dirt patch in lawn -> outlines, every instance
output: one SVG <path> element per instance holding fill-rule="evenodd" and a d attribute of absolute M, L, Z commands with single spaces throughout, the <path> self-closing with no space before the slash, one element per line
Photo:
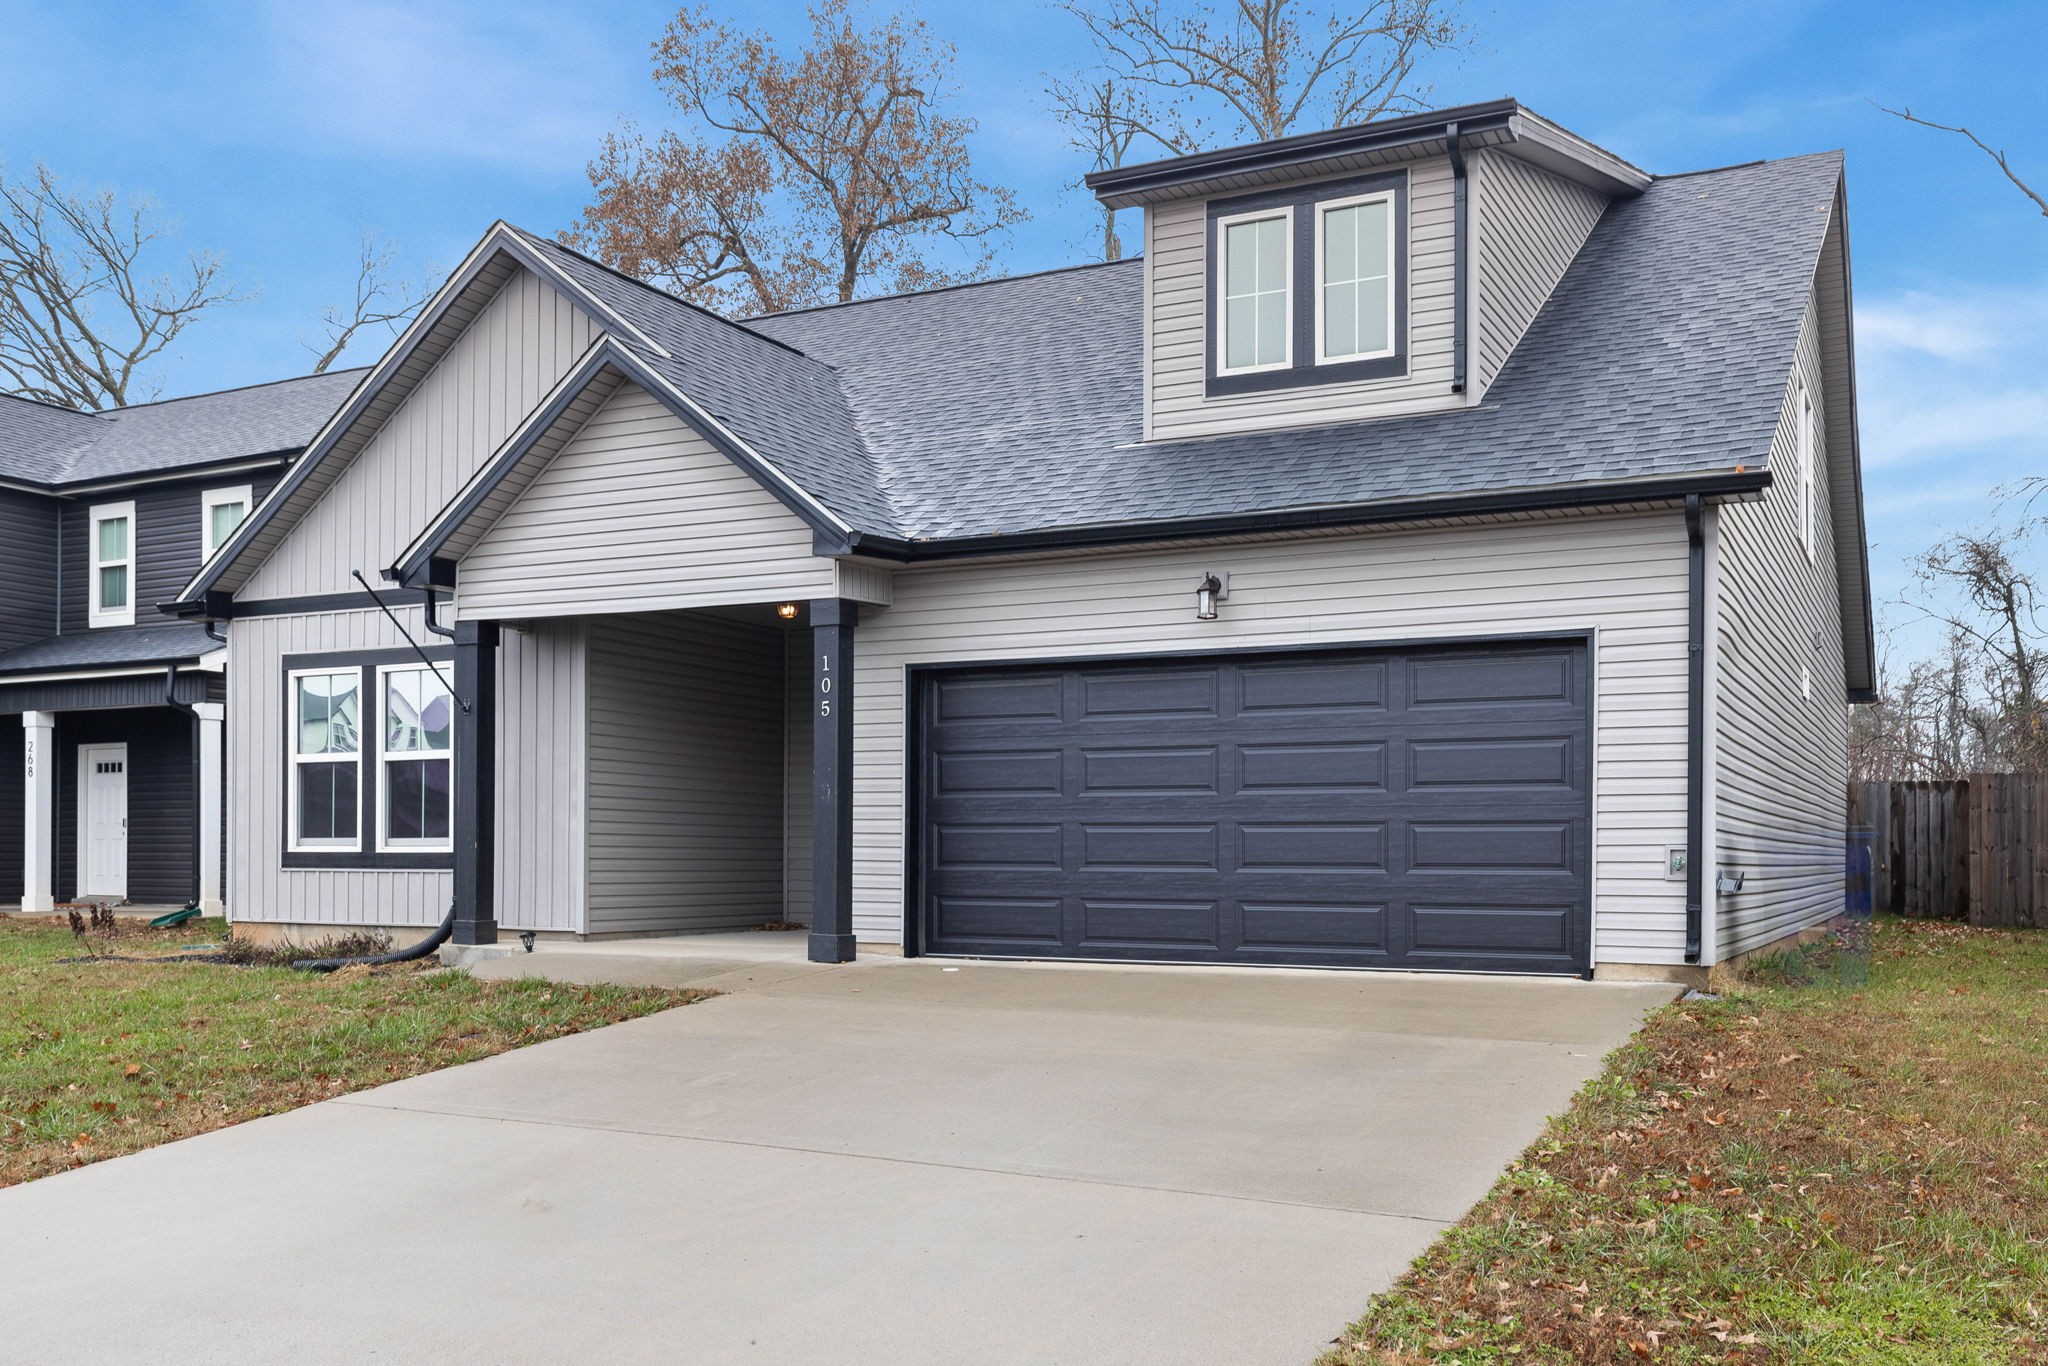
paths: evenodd
<path fill-rule="evenodd" d="M 1461 1224 L 1444 1236 L 1324 1357 L 1325 1366 L 1429 1362 L 2040 1362 L 2048 1357 L 2048 933 L 1890 921 L 1876 927 L 1867 959 L 1826 943 L 1764 965 L 1738 996 L 1679 1004 L 1659 1012 Z"/>
<path fill-rule="evenodd" d="M 700 1000 L 713 993 L 650 988 L 564 986 L 537 980 L 482 981 L 422 964 L 346 968 L 327 976 L 247 963 L 224 943 L 221 921 L 195 922 L 156 932 L 135 921 L 80 940 L 60 917 L 0 916 L 0 1187 L 375 1085 Z M 230 958 L 227 963 L 176 960 L 197 955 Z"/>

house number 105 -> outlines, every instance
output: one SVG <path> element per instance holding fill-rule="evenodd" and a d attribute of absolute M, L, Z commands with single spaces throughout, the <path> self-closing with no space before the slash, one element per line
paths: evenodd
<path fill-rule="evenodd" d="M 831 673 L 832 664 L 830 654 L 820 654 L 819 692 L 820 696 L 818 715 L 828 718 L 831 714 L 831 695 L 833 684 Z"/>

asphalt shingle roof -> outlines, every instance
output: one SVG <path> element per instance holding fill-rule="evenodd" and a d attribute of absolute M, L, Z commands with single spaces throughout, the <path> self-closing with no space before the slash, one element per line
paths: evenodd
<path fill-rule="evenodd" d="M 0 476 L 47 486 L 115 479 L 249 457 L 301 450 L 344 401 L 365 372 L 354 369 L 85 414 L 17 399 L 0 399 Z"/>
<path fill-rule="evenodd" d="M 105 628 L 50 637 L 0 653 L 0 677 L 68 669 L 92 669 L 191 662 L 220 647 L 197 623 L 163 621 L 130 628 Z"/>

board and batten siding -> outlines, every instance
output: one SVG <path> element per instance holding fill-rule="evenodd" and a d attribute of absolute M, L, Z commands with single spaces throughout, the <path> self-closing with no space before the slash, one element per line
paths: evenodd
<path fill-rule="evenodd" d="M 404 648 L 407 642 L 376 609 L 235 619 L 229 627 L 229 687 L 233 702 L 227 712 L 229 898 L 236 921 L 430 928 L 442 919 L 452 896 L 452 873 L 445 869 L 308 869 L 283 867 L 287 797 L 286 655 L 334 653 L 338 656 Z M 502 657 L 498 752 L 500 830 L 565 839 L 577 827 L 573 799 L 581 762 L 581 635 L 573 629 L 527 635 L 510 632 Z M 578 844 L 525 847 L 520 839 L 500 838 L 498 858 L 499 924 L 507 929 L 576 929 L 563 910 L 578 903 L 558 898 L 577 878 Z M 418 606 L 393 605 L 414 639 L 431 641 Z"/>
<path fill-rule="evenodd" d="M 1770 459 L 1773 483 L 1763 500 L 1718 509 L 1714 618 L 1715 742 L 1713 798 L 1716 871 L 1746 875 L 1742 890 L 1716 897 L 1716 958 L 1727 959 L 1819 923 L 1843 911 L 1849 708 L 1846 695 L 1833 522 L 1827 511 L 1826 425 L 1817 313 L 1810 302 Z M 1815 496 L 1821 508 L 1811 555 L 1800 538 L 1797 422 L 1801 381 L 1814 404 Z"/>
<path fill-rule="evenodd" d="M 1607 205 L 1607 197 L 1496 149 L 1477 154 L 1471 161 L 1476 221 L 1477 389 L 1482 394 L 1488 388 L 1586 240 Z"/>
<path fill-rule="evenodd" d="M 1464 396 L 1453 393 L 1455 276 L 1453 178 L 1447 158 L 1436 158 L 1409 165 L 1409 368 L 1407 376 L 1209 398 L 1205 393 L 1210 269 L 1206 254 L 1208 200 L 1171 201 L 1148 208 L 1149 278 L 1145 323 L 1148 335 L 1146 436 L 1161 440 L 1289 426 L 1318 425 L 1463 406 Z"/>
<path fill-rule="evenodd" d="M 1265 647 L 1451 641 L 1474 637 L 1593 632 L 1595 802 L 1593 840 L 1595 962 L 1677 964 L 1684 950 L 1684 885 L 1664 879 L 1664 850 L 1685 840 L 1687 549 L 1682 517 L 1675 511 L 1571 518 L 1092 557 L 905 569 L 896 574 L 892 607 L 864 610 L 855 648 L 855 913 L 857 934 L 870 941 L 898 942 L 905 915 L 906 683 L 912 664 L 1072 658 Z M 1194 621 L 1194 587 L 1208 570 L 1229 570 L 1232 591 L 1216 622 Z"/>
<path fill-rule="evenodd" d="M 751 477 L 638 385 L 625 385 L 585 425 L 461 561 L 457 614 L 472 619 L 631 612 L 832 596 L 836 590 L 835 562 L 811 555 L 812 529 Z"/>
<path fill-rule="evenodd" d="M 587 626 L 588 768 L 588 933 L 609 934 L 749 928 L 780 918 L 783 908 L 785 646 L 780 632 L 708 614 L 666 613 L 592 620 Z"/>
<path fill-rule="evenodd" d="M 540 401 L 602 330 L 587 315 L 533 273 L 522 270 L 512 276 L 371 439 L 352 464 L 237 593 L 240 599 L 270 599 L 359 591 L 349 572 L 359 569 L 375 584 L 379 570 L 393 563 L 422 525 L 438 512 Z"/>

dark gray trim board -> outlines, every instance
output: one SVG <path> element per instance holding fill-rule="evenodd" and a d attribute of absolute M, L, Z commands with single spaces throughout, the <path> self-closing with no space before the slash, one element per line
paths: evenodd
<path fill-rule="evenodd" d="M 1698 494 L 1686 498 L 1684 513 L 1688 547 L 1686 854 L 1685 962 L 1700 963 L 1703 951 L 1705 811 L 1705 650 L 1706 646 L 1705 545 L 1702 504 Z"/>
<path fill-rule="evenodd" d="M 43 681 L 0 682 L 0 713 L 15 713 L 33 710 L 62 712 L 163 706 L 165 702 L 163 675 L 154 671 L 124 677 Z M 175 695 L 179 702 L 189 704 L 210 700 L 209 674 L 178 673 Z"/>
<path fill-rule="evenodd" d="M 1212 397 L 1398 377 L 1407 374 L 1409 329 L 1409 176 L 1404 169 L 1389 173 L 1342 178 L 1210 201 L 1207 209 L 1204 287 L 1208 300 L 1205 346 L 1205 392 Z M 1394 354 L 1376 359 L 1317 363 L 1315 326 L 1319 285 L 1316 269 L 1316 219 L 1321 203 L 1384 191 L 1392 192 L 1394 277 L 1391 292 Z M 1288 302 L 1291 361 L 1287 369 L 1232 375 L 1218 373 L 1218 353 L 1223 335 L 1220 219 L 1279 207 L 1290 209 L 1292 285 Z"/>
<path fill-rule="evenodd" d="M 813 827 L 812 860 L 813 898 L 807 957 L 814 962 L 852 962 L 856 953 L 852 911 L 853 718 L 854 639 L 859 617 L 859 603 L 843 599 L 816 599 L 809 603 L 812 633 Z"/>
<path fill-rule="evenodd" d="M 469 703 L 457 724 L 451 788 L 453 799 L 453 942 L 462 946 L 496 943 L 498 926 L 495 916 L 496 752 L 499 624 L 494 621 L 456 623 L 453 694 Z"/>

